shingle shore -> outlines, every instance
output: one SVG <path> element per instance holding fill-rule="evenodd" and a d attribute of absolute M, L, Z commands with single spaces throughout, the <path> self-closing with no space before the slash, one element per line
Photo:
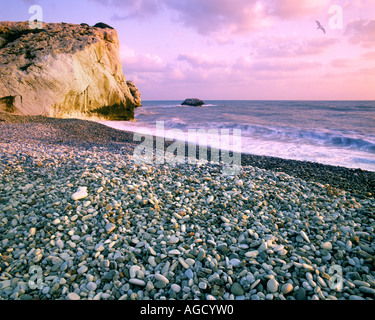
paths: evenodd
<path fill-rule="evenodd" d="M 370 188 L 374 175 L 370 172 L 325 166 L 264 157 L 243 156 L 243 168 L 237 176 L 222 175 L 222 164 L 135 165 L 132 156 L 135 144 L 131 133 L 119 131 L 88 121 L 9 116 L 0 113 L 0 143 L 0 298 L 5 299 L 274 299 L 375 299 L 375 265 L 374 216 L 375 201 Z"/>

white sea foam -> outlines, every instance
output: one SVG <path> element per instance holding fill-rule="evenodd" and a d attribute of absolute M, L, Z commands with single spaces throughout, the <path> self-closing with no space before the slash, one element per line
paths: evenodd
<path fill-rule="evenodd" d="M 175 138 L 172 129 L 180 129 L 183 134 L 182 139 L 186 141 L 190 139 L 188 133 L 189 129 L 204 130 L 208 131 L 214 129 L 218 131 L 218 137 L 206 142 L 201 139 L 200 144 L 206 144 L 210 146 L 220 137 L 220 129 L 240 129 L 242 140 L 241 152 L 250 154 L 271 156 L 289 159 L 317 162 L 325 164 L 375 171 L 375 130 L 372 119 L 375 108 L 375 102 L 275 102 L 228 101 L 207 103 L 203 108 L 183 107 L 176 103 L 168 101 L 147 103 L 136 111 L 137 122 L 101 121 L 105 125 L 122 130 L 137 132 L 143 134 L 162 135 L 166 138 Z M 156 131 L 156 121 L 163 121 L 165 130 L 161 133 Z"/>

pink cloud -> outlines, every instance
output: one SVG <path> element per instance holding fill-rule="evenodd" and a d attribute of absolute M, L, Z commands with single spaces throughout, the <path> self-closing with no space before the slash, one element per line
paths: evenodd
<path fill-rule="evenodd" d="M 294 19 L 314 15 L 324 12 L 325 14 L 328 10 L 330 2 L 329 0 L 313 0 L 315 1 L 307 0 L 265 0 L 264 2 L 266 5 L 268 14 L 284 19 Z"/>
<path fill-rule="evenodd" d="M 253 60 L 248 57 L 242 57 L 237 60 L 233 66 L 233 69 L 242 70 L 242 72 L 246 72 L 250 71 L 255 72 L 263 72 L 265 71 L 270 73 L 270 75 L 274 73 L 285 72 L 289 72 L 302 71 L 310 69 L 315 69 L 320 67 L 321 63 L 316 62 L 312 61 L 303 61 L 283 60 L 277 59 L 257 60 Z"/>
<path fill-rule="evenodd" d="M 213 35 L 218 32 L 222 37 L 224 29 L 229 33 L 241 33 L 262 28 L 269 23 L 268 18 L 265 14 L 264 7 L 260 1 L 250 0 L 181 0 L 177 1 L 173 0 L 165 0 L 165 4 L 171 9 L 175 10 L 178 13 L 179 19 L 185 26 L 193 28 L 198 32 L 204 35 Z"/>
<path fill-rule="evenodd" d="M 115 20 L 122 20 L 136 18 L 148 18 L 165 10 L 175 15 L 175 20 L 203 35 L 212 37 L 223 43 L 230 41 L 231 35 L 244 34 L 251 32 L 263 30 L 275 25 L 278 19 L 297 19 L 307 17 L 311 17 L 322 14 L 326 15 L 328 11 L 330 0 L 257 0 L 125 0 L 90 0 L 106 5 L 111 5 L 116 7 L 120 10 L 112 18 Z"/>
<path fill-rule="evenodd" d="M 361 55 L 362 59 L 368 60 L 375 61 L 375 51 L 370 51 L 372 52 L 367 52 Z"/>
<path fill-rule="evenodd" d="M 330 62 L 331 66 L 335 68 L 349 68 L 353 67 L 353 61 L 349 59 L 336 59 Z"/>
<path fill-rule="evenodd" d="M 332 38 L 313 38 L 303 39 L 295 37 L 285 37 L 275 36 L 273 37 L 264 37 L 258 38 L 250 43 L 252 54 L 257 57 L 274 57 L 283 58 L 303 56 L 322 54 L 339 42 L 339 40 Z"/>
<path fill-rule="evenodd" d="M 97 2 L 103 5 L 108 6 L 114 6 L 122 10 L 121 12 L 114 14 L 112 18 L 114 20 L 124 20 L 136 18 L 147 18 L 156 14 L 159 12 L 160 8 L 161 0 L 125 0 L 127 1 L 121 0 L 90 0 L 96 2 Z"/>
<path fill-rule="evenodd" d="M 275 24 L 275 18 L 288 19 L 293 19 L 316 15 L 322 13 L 326 14 L 329 7 L 329 0 L 316 0 L 314 1 L 308 0 L 207 0 L 164 0 L 166 7 L 173 9 L 178 12 L 180 21 L 186 26 L 193 28 L 200 33 L 204 35 L 216 36 L 217 35 L 223 37 L 223 34 L 243 34 L 249 32 L 262 30 Z"/>
<path fill-rule="evenodd" d="M 161 72 L 166 71 L 167 65 L 159 56 L 155 54 L 145 53 L 138 53 L 133 49 L 130 48 L 125 45 L 120 46 L 120 55 L 124 70 L 126 71 L 149 72 L 155 73 L 156 72 Z"/>
<path fill-rule="evenodd" d="M 226 65 L 223 61 L 219 61 L 205 54 L 191 53 L 183 53 L 178 55 L 177 60 L 180 61 L 184 61 L 191 65 L 192 67 L 199 68 L 213 68 L 222 67 Z"/>
<path fill-rule="evenodd" d="M 350 22 L 347 26 L 345 32 L 349 37 L 349 41 L 354 44 L 358 44 L 364 47 L 369 48 L 375 46 L 375 20 L 366 20 L 361 19 Z"/>

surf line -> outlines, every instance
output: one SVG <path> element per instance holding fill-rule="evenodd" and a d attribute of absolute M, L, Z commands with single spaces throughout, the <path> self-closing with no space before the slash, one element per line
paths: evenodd
<path fill-rule="evenodd" d="M 210 146 L 211 154 L 210 162 L 223 164 L 223 174 L 230 175 L 235 175 L 239 173 L 241 165 L 242 142 L 240 129 L 211 129 L 207 130 L 203 129 L 188 129 L 187 134 L 180 129 L 173 128 L 166 131 L 164 128 L 164 121 L 157 121 L 155 131 L 156 148 L 154 148 L 154 138 L 151 130 L 147 128 L 143 128 L 142 133 L 134 132 L 133 141 L 142 141 L 134 150 L 133 157 L 136 164 L 170 164 L 185 163 L 186 161 L 190 164 L 197 163 L 197 144 L 199 149 L 198 158 L 198 163 L 208 163 L 207 158 L 208 146 Z M 174 143 L 165 148 L 165 141 L 170 141 Z M 188 155 L 186 158 L 186 144 L 187 143 Z"/>

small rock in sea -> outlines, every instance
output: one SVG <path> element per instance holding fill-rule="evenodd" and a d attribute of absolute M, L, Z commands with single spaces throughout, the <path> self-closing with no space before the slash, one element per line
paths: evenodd
<path fill-rule="evenodd" d="M 244 294 L 244 290 L 240 283 L 236 283 L 238 282 L 234 283 L 233 284 L 231 287 L 231 293 L 237 296 L 240 296 Z"/>
<path fill-rule="evenodd" d="M 186 99 L 183 103 L 182 101 L 181 105 L 196 106 L 201 106 L 205 104 L 205 102 L 199 99 L 195 98 L 191 99 Z"/>
<path fill-rule="evenodd" d="M 79 187 L 76 193 L 73 194 L 71 198 L 74 200 L 79 200 L 87 197 L 88 196 L 87 187 Z"/>

